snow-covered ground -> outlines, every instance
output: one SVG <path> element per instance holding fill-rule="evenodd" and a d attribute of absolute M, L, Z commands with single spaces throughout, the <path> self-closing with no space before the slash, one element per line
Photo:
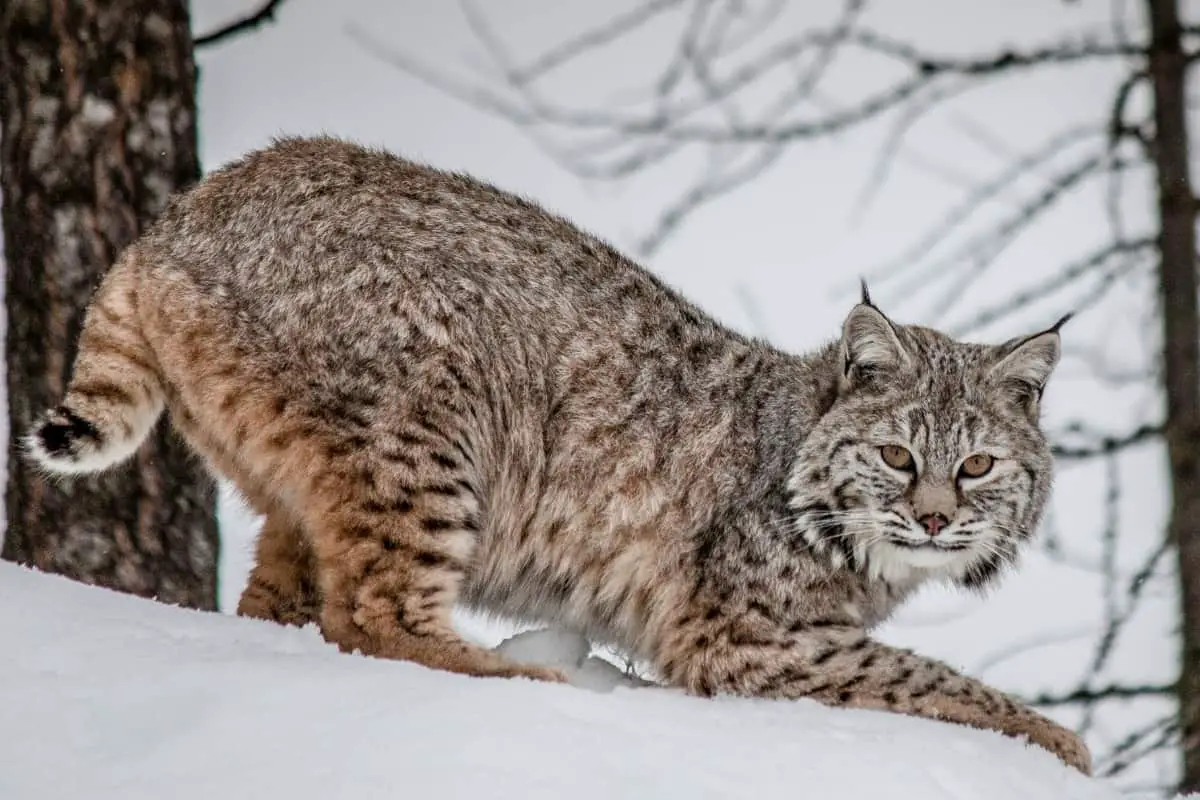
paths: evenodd
<path fill-rule="evenodd" d="M 0 563 L 0 796 L 3 800 L 250 798 L 458 798 L 670 798 L 1004 800 L 1102 800 L 1120 797 L 1115 789 L 1072 772 L 1042 750 L 990 733 L 874 712 L 827 709 L 814 703 L 695 699 L 664 689 L 623 686 L 619 672 L 590 659 L 578 670 L 580 687 L 475 679 L 435 672 L 414 665 L 338 654 L 314 632 L 178 609 Z M 571 635 L 526 633 L 503 646 L 513 656 L 580 664 L 588 654 Z"/>

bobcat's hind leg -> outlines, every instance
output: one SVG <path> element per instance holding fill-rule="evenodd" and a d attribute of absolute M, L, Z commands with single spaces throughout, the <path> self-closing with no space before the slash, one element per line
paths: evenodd
<path fill-rule="evenodd" d="M 358 452 L 353 465 L 324 469 L 321 483 L 308 497 L 304 525 L 311 535 L 322 601 L 320 625 L 326 638 L 344 650 L 416 662 L 432 668 L 476 676 L 520 677 L 563 682 L 566 676 L 552 668 L 518 664 L 462 638 L 452 625 L 451 612 L 470 565 L 479 533 L 480 504 L 462 458 L 408 440 L 402 453 L 386 450 L 397 445 L 386 443 L 382 455 Z"/>
<path fill-rule="evenodd" d="M 268 512 L 257 541 L 255 564 L 237 607 L 238 615 L 273 621 L 286 625 L 302 626 L 319 621 L 320 598 L 316 583 L 315 568 L 312 551 L 299 524 L 278 509 Z"/>

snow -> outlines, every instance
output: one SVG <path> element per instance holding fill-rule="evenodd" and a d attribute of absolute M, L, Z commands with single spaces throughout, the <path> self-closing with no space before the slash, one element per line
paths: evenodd
<path fill-rule="evenodd" d="M 609 692 L 618 687 L 640 688 L 651 684 L 637 676 L 628 674 L 617 667 L 610 661 L 591 653 L 591 646 L 586 638 L 576 633 L 562 630 L 531 630 L 514 635 L 499 644 L 495 649 L 515 661 L 557 667 L 567 674 L 572 685 L 598 692 Z"/>
<path fill-rule="evenodd" d="M 663 688 L 632 688 L 621 670 L 599 661 L 579 638 L 562 632 L 529 632 L 514 637 L 500 647 L 512 657 L 560 664 L 573 670 L 575 683 L 598 689 L 450 675 L 410 664 L 338 654 L 311 627 L 303 630 L 157 604 L 0 562 L 0 785 L 0 797 L 10 800 L 69 798 L 210 798 L 451 797 L 592 798 L 790 798 L 965 800 L 1116 800 L 1116 789 L 1081 776 L 1037 748 L 987 732 L 875 712 L 825 708 L 815 703 L 693 698 Z"/>

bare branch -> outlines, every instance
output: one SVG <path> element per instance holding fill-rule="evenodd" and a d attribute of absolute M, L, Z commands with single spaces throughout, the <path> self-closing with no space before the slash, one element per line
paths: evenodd
<path fill-rule="evenodd" d="M 1063 694 L 1047 693 L 1023 698 L 1023 702 L 1033 706 L 1048 707 L 1062 706 L 1112 700 L 1127 700 L 1145 697 L 1164 697 L 1173 695 L 1175 688 L 1174 684 L 1153 684 L 1131 685 L 1114 684 L 1095 688 L 1079 688 Z"/>
<path fill-rule="evenodd" d="M 348 32 L 370 52 L 408 74 L 478 108 L 504 118 L 526 131 L 553 161 L 585 179 L 620 179 L 668 159 L 690 143 L 712 148 L 772 145 L 778 147 L 843 131 L 895 109 L 905 109 L 867 184 L 869 190 L 884 179 L 908 129 L 922 116 L 951 95 L 970 90 L 986 78 L 1014 76 L 1035 66 L 1066 66 L 1096 59 L 1137 57 L 1144 51 L 1132 44 L 1082 34 L 1027 49 L 1007 49 L 982 57 L 939 55 L 858 25 L 863 0 L 846 0 L 841 17 L 825 29 L 806 31 L 763 46 L 762 51 L 722 71 L 723 57 L 754 40 L 786 4 L 774 2 L 734 36 L 732 21 L 747 12 L 728 3 L 651 0 L 588 30 L 520 65 L 476 8 L 464 3 L 468 24 L 498 67 L 507 92 L 460 80 L 430 64 L 394 51 L 366 32 L 352 27 Z M 648 83 L 652 89 L 639 108 L 586 109 L 550 100 L 535 89 L 541 80 L 585 53 L 597 52 L 648 23 L 688 6 L 674 56 L 662 73 Z M 640 253 L 653 253 L 696 208 L 743 185 L 778 161 L 780 153 L 756 147 L 752 155 L 735 150 L 710 153 L 707 173 L 680 194 L 639 243 Z M 906 74 L 844 108 L 821 108 L 814 91 L 832 60 L 855 53 L 886 59 Z M 788 79 L 788 88 L 765 113 L 750 117 L 737 113 L 732 98 L 804 63 L 807 71 Z M 574 132 L 585 140 L 565 149 L 538 131 Z M 1005 249 L 1002 244 L 976 263 L 980 272 Z"/>
<path fill-rule="evenodd" d="M 1053 456 L 1061 460 L 1084 460 L 1115 453 L 1160 437 L 1163 432 L 1163 426 L 1159 424 L 1141 426 L 1126 435 L 1118 437 L 1104 436 L 1085 446 L 1056 445 L 1052 447 Z"/>
<path fill-rule="evenodd" d="M 257 10 L 242 18 L 206 34 L 194 38 L 193 42 L 195 47 L 199 48 L 209 46 L 235 37 L 254 30 L 268 22 L 274 21 L 275 14 L 285 0 L 267 0 Z"/>
<path fill-rule="evenodd" d="M 1095 771 L 1096 777 L 1113 777 L 1123 772 L 1149 754 L 1176 744 L 1178 737 L 1178 722 L 1173 714 L 1154 721 L 1148 725 L 1131 731 L 1107 753 L 1101 765 Z"/>
<path fill-rule="evenodd" d="M 569 39 L 533 59 L 526 65 L 509 73 L 509 80 L 516 86 L 527 85 L 587 53 L 601 48 L 640 28 L 662 14 L 683 5 L 685 0 L 648 0 L 632 10 L 617 16 L 602 24 Z M 481 19 L 476 12 L 476 20 Z"/>
<path fill-rule="evenodd" d="M 1107 244 L 1077 261 L 1064 265 L 1060 270 L 1041 281 L 1014 294 L 999 303 L 986 307 L 965 324 L 952 327 L 952 332 L 958 336 L 966 336 L 1066 287 L 1089 274 L 1100 272 L 1103 278 L 1101 284 L 1106 287 L 1111 285 L 1113 279 L 1137 265 L 1137 261 L 1128 257 L 1152 253 L 1156 244 L 1154 239 L 1146 237 L 1132 241 L 1118 241 Z M 1125 257 L 1114 267 L 1108 266 L 1111 261 L 1121 256 Z M 1076 303 L 1072 308 L 1078 312 L 1080 304 Z"/>
<path fill-rule="evenodd" d="M 635 249 L 642 255 L 651 255 L 660 248 L 670 234 L 701 206 L 755 179 L 776 163 L 785 151 L 783 144 L 775 142 L 760 146 L 747 162 L 733 167 L 723 167 L 711 161 L 708 175 L 696 184 L 662 212 L 652 230 L 640 240 Z M 764 115 L 778 118 L 795 105 L 810 96 L 834 60 L 837 49 L 831 45 L 819 51 L 809 67 L 796 75 L 791 89 L 771 104 Z M 699 48 L 688 46 L 683 51 L 699 84 L 711 93 L 716 91 L 707 59 L 700 57 Z M 864 0 L 848 0 L 838 23 L 834 26 L 831 41 L 837 41 L 840 35 L 850 30 L 865 4 Z M 726 118 L 730 125 L 741 124 L 742 115 L 733 106 L 722 106 Z"/>
<path fill-rule="evenodd" d="M 1148 143 L 1139 128 L 1131 128 L 1125 120 L 1126 109 L 1135 89 L 1149 79 L 1149 74 L 1144 70 L 1131 71 L 1119 85 L 1113 101 L 1108 126 L 1109 147 L 1114 148 L 1123 136 L 1134 135 L 1144 146 Z"/>
<path fill-rule="evenodd" d="M 449 91 L 454 96 L 525 124 L 549 124 L 575 129 L 604 131 L 625 136 L 648 136 L 707 142 L 754 141 L 779 141 L 812 138 L 840 131 L 898 106 L 933 81 L 946 76 L 982 77 L 1015 75 L 1028 68 L 1046 65 L 1068 65 L 1101 58 L 1140 56 L 1143 51 L 1136 47 L 1082 38 L 1051 43 L 1023 51 L 1007 50 L 982 58 L 964 58 L 930 55 L 911 45 L 865 29 L 835 27 L 831 30 L 811 31 L 781 42 L 737 69 L 701 95 L 680 100 L 664 108 L 654 108 L 649 115 L 573 110 L 541 102 L 523 109 L 480 87 L 463 85 L 418 60 L 400 55 L 372 40 L 368 49 L 385 61 L 419 79 Z M 735 126 L 688 123 L 689 118 L 799 58 L 834 47 L 852 49 L 887 58 L 907 68 L 910 76 L 844 110 L 815 120 L 768 126 L 753 123 Z M 524 67 L 514 67 L 509 73 L 515 86 L 525 87 L 568 58 L 564 46 Z M 612 41 L 610 34 L 625 25 L 643 24 L 646 19 L 636 13 L 583 36 L 587 50 Z M 678 4 L 662 2 L 640 7 L 639 12 L 653 16 Z"/>
<path fill-rule="evenodd" d="M 764 146 L 754 157 L 738 169 L 721 174 L 711 174 L 696 184 L 661 213 L 652 229 L 636 243 L 635 249 L 641 256 L 650 256 L 660 249 L 668 237 L 698 208 L 728 193 L 760 176 L 782 156 L 784 151 L 777 146 Z"/>
<path fill-rule="evenodd" d="M 924 260 L 941 244 L 947 240 L 989 202 L 993 201 L 1017 182 L 1079 144 L 1094 140 L 1097 135 L 1094 129 L 1087 127 L 1075 127 L 1056 135 L 1039 148 L 1016 159 L 992 179 L 982 183 L 955 206 L 921 238 L 897 257 L 869 271 L 867 277 L 874 283 L 882 283 L 895 278 L 897 273 Z M 898 289 L 898 293 L 905 294 L 912 290 L 911 286 Z M 924 281 L 923 276 L 910 276 L 912 281 Z M 936 269 L 941 270 L 945 265 L 939 262 Z M 931 270 L 924 270 L 923 275 Z"/>
<path fill-rule="evenodd" d="M 1031 636 L 1027 639 L 1009 644 L 982 658 L 971 672 L 979 676 L 1000 665 L 1038 649 L 1055 646 L 1090 638 L 1094 633 L 1094 627 L 1090 626 L 1064 631 L 1057 631 Z"/>
<path fill-rule="evenodd" d="M 934 309 L 951 307 L 971 283 L 985 273 L 1007 249 L 1021 235 L 1045 212 L 1074 190 L 1097 175 L 1096 169 L 1104 160 L 1104 155 L 1087 155 L 1052 177 L 1040 192 L 1020 205 L 985 232 L 972 237 L 941 258 L 921 264 L 919 271 L 904 262 L 893 262 L 892 269 L 898 274 L 909 273 L 907 282 L 894 290 L 909 297 L 928 284 L 930 276 L 950 274 L 950 279 L 940 298 L 933 303 Z"/>
<path fill-rule="evenodd" d="M 1104 526 L 1101 536 L 1101 568 L 1106 624 L 1104 632 L 1098 641 L 1091 665 L 1080 683 L 1081 687 L 1091 686 L 1095 679 L 1107 662 L 1125 621 L 1132 612 L 1137 600 L 1133 597 L 1124 611 L 1120 608 L 1117 590 L 1117 561 L 1118 523 L 1120 499 L 1120 479 L 1117 459 L 1113 453 L 1105 457 L 1105 481 L 1106 485 L 1104 519 Z M 1096 703 L 1089 702 L 1084 705 L 1084 713 L 1078 729 L 1082 735 L 1092 727 Z M 1130 594 L 1139 594 L 1145 580 L 1137 580 L 1136 589 Z M 1156 564 L 1161 553 L 1157 553 L 1152 564 Z"/>
<path fill-rule="evenodd" d="M 1031 67 L 1047 65 L 1066 65 L 1099 58 L 1142 55 L 1140 48 L 1085 40 L 1063 41 L 1022 52 L 1008 51 L 977 59 L 929 56 L 913 46 L 867 30 L 810 32 L 777 46 L 756 61 L 742 67 L 716 89 L 718 96 L 727 96 L 743 88 L 781 64 L 789 62 L 812 49 L 840 45 L 887 57 L 909 68 L 911 76 L 869 97 L 853 107 L 817 120 L 769 127 L 714 128 L 710 126 L 681 123 L 665 127 L 662 119 L 646 120 L 567 113 L 551 115 L 545 121 L 576 127 L 604 126 L 627 135 L 650 134 L 701 141 L 776 141 L 814 138 L 835 133 L 882 114 L 906 101 L 931 82 L 944 76 L 984 77 L 999 75 L 1009 77 Z M 674 119 L 680 120 L 696 112 L 703 104 L 690 104 L 675 108 Z"/>
<path fill-rule="evenodd" d="M 1071 343 L 1064 346 L 1063 355 L 1065 359 L 1081 362 L 1092 379 L 1119 388 L 1137 384 L 1152 384 L 1158 380 L 1161 374 L 1161 365 L 1137 366 L 1114 363 L 1109 353 L 1101 348 L 1092 346 L 1084 346 L 1078 343 Z"/>
<path fill-rule="evenodd" d="M 908 135 L 918 122 L 950 98 L 972 88 L 971 84 L 961 80 L 938 86 L 931 85 L 929 90 L 915 97 L 900 113 L 875 159 L 860 196 L 855 205 L 857 214 L 863 214 L 878 192 L 884 185 Z"/>

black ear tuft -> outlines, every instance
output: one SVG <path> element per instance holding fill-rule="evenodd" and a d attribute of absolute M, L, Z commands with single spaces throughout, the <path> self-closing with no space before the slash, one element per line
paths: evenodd
<path fill-rule="evenodd" d="M 865 278 L 860 278 L 861 294 L 861 303 L 870 306 L 874 308 L 875 306 L 871 299 L 867 283 Z"/>
<path fill-rule="evenodd" d="M 1051 332 L 1058 333 L 1062 327 L 1074 317 L 1076 312 L 1072 311 L 1063 316 L 1046 331 Z"/>

